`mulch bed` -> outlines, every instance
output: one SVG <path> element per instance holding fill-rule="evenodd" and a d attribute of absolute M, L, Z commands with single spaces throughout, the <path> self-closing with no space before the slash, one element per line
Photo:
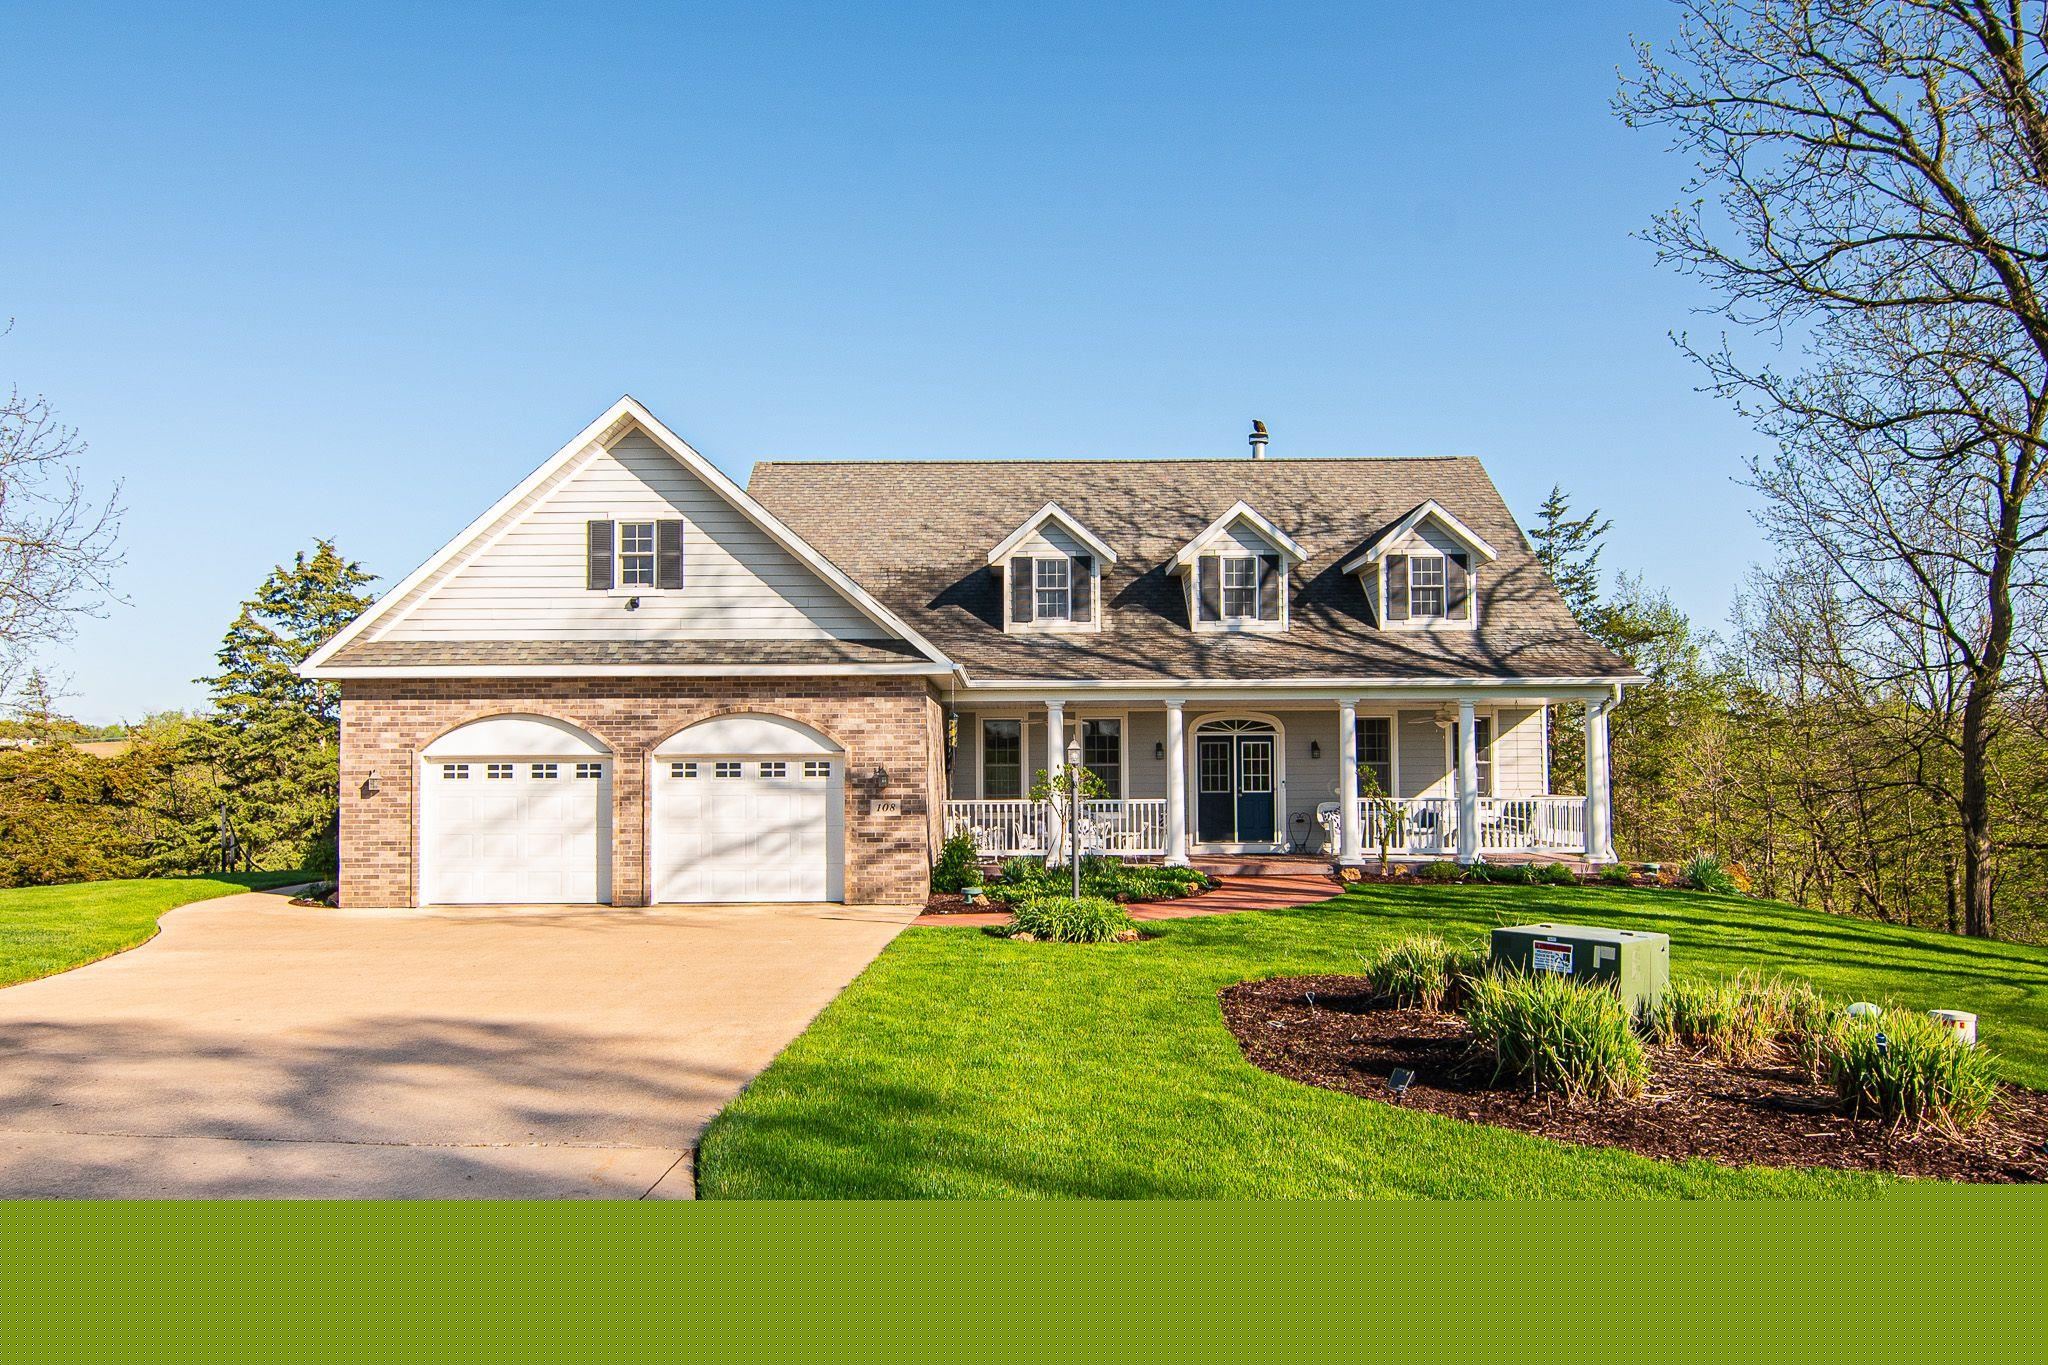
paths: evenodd
<path fill-rule="evenodd" d="M 1929 1128 L 1916 1133 L 1894 1130 L 1874 1119 L 1853 1120 L 1837 1111 L 1833 1095 L 1796 1069 L 1768 1064 L 1735 1066 L 1699 1058 L 1683 1047 L 1646 1046 L 1652 1073 L 1641 1098 L 1573 1107 L 1493 1079 L 1492 1059 L 1472 1049 L 1462 1016 L 1386 1006 L 1362 977 L 1287 977 L 1235 985 L 1221 993 L 1224 1018 L 1252 1064 L 1283 1077 L 1385 1103 L 1396 1103 L 1387 1080 L 1397 1066 L 1416 1073 L 1401 1106 L 1579 1144 L 1621 1148 L 1672 1162 L 1701 1157 L 1726 1165 L 1826 1167 L 1967 1182 L 2048 1182 L 2048 1095 L 2008 1085 L 1991 1115 L 1960 1138 Z"/>
<path fill-rule="evenodd" d="M 987 913 L 1004 911 L 1007 907 L 983 897 L 977 904 L 969 904 L 960 893 L 932 893 L 928 899 L 924 913 L 937 914 Z"/>

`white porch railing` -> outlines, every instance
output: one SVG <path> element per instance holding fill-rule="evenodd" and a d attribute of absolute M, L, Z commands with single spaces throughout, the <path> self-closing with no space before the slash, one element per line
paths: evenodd
<path fill-rule="evenodd" d="M 1582 854 L 1586 849 L 1584 797 L 1561 795 L 1490 797 L 1477 800 L 1477 850 L 1482 856 L 1494 853 L 1537 854 Z M 1392 856 L 1450 858 L 1458 852 L 1459 803 L 1454 797 L 1401 799 L 1367 798 L 1361 800 L 1362 853 L 1375 856 L 1384 845 Z M 1336 803 L 1326 803 L 1324 823 L 1330 849 L 1334 852 L 1339 836 L 1335 828 Z"/>
<path fill-rule="evenodd" d="M 947 835 L 970 832 L 981 855 L 992 857 L 1047 853 L 1050 849 L 1056 825 L 1050 803 L 1021 800 L 948 801 L 944 809 Z M 1083 801 L 1081 809 L 1081 841 L 1085 851 L 1137 856 L 1157 856 L 1165 854 L 1166 803 L 1163 798 Z"/>

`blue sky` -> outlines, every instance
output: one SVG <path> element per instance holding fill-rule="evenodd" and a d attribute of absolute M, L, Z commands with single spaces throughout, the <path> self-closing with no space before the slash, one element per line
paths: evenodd
<path fill-rule="evenodd" d="M 1667 339 L 1701 300 L 1630 235 L 1677 196 L 1687 167 L 1607 110 L 1630 33 L 1663 34 L 1665 5 L 1562 6 L 797 6 L 761 4 L 592 9 L 355 6 L 331 16 L 218 7 L 198 16 L 87 6 L 14 7 L 1 22 L 0 199 L 0 378 L 47 393 L 91 443 L 89 477 L 126 481 L 124 598 L 49 662 L 71 679 L 72 710 L 96 722 L 197 703 L 222 629 L 268 568 L 321 534 L 395 581 L 613 400 L 630 391 L 738 479 L 756 457 L 1241 455 L 1250 418 L 1269 422 L 1275 455 L 1478 454 L 1526 522 L 1553 481 L 1615 518 L 1608 565 L 1646 573 L 1711 626 L 1761 546 L 1736 477 L 1758 437 L 1710 396 Z"/>

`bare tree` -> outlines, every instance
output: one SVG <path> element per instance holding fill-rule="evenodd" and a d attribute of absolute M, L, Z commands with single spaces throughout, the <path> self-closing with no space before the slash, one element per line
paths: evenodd
<path fill-rule="evenodd" d="M 1800 564 L 1825 561 L 1828 621 L 1815 674 L 1840 696 L 1897 706 L 1929 727 L 1913 739 L 1953 748 L 1955 781 L 1940 791 L 1957 812 L 1965 932 L 1993 933 L 1996 854 L 1990 772 L 2010 677 L 2040 647 L 2043 517 L 2040 488 L 2048 425 L 2048 4 L 1975 0 L 1678 0 L 1679 34 L 1665 50 L 1639 43 L 1640 72 L 1624 81 L 1617 107 L 1631 125 L 1665 128 L 1697 165 L 1692 201 L 1657 218 L 1649 233 L 1662 259 L 1715 288 L 1727 318 L 1793 354 L 1787 369 L 1743 356 L 1729 344 L 1689 349 L 1779 448 L 1751 470 L 1768 501 L 1765 525 Z"/>
<path fill-rule="evenodd" d="M 115 542 L 121 515 L 118 484 L 103 500 L 89 495 L 77 467 L 87 448 L 74 429 L 58 424 L 51 404 L 41 394 L 30 398 L 11 386 L 0 401 L 0 697 L 7 694 L 19 669 L 35 649 L 69 638 L 78 616 L 99 611 L 109 590 L 111 573 L 120 563 Z"/>

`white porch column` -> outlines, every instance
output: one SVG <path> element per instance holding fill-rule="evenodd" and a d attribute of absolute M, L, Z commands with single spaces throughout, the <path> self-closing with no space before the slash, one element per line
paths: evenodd
<path fill-rule="evenodd" d="M 1187 831 L 1187 772 L 1184 755 L 1184 730 L 1183 701 L 1175 699 L 1165 702 L 1166 805 L 1165 863 L 1185 866 L 1189 863 Z"/>
<path fill-rule="evenodd" d="M 1338 704 L 1338 735 L 1340 838 L 1338 861 L 1345 866 L 1358 866 L 1363 860 L 1357 742 L 1356 701 L 1347 697 Z"/>
<path fill-rule="evenodd" d="M 1053 792 L 1061 792 L 1065 766 L 1064 702 L 1059 700 L 1047 701 L 1047 772 Z M 1048 857 L 1048 864 L 1060 865 L 1066 862 L 1067 837 L 1059 800 L 1051 800 L 1048 828 L 1051 845 Z"/>
<path fill-rule="evenodd" d="M 1586 787 L 1585 804 L 1586 856 L 1590 862 L 1609 863 L 1616 861 L 1612 833 L 1609 721 L 1612 699 L 1587 700 L 1585 707 L 1585 763 Z"/>
<path fill-rule="evenodd" d="M 1461 698 L 1458 704 L 1458 760 L 1457 783 L 1458 813 L 1456 860 L 1461 864 L 1470 865 L 1478 857 L 1478 808 L 1475 704 L 1471 698 Z"/>

